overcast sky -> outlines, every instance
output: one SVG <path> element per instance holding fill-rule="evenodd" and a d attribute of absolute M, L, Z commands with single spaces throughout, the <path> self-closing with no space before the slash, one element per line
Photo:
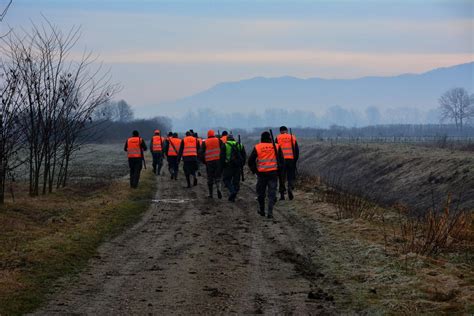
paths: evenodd
<path fill-rule="evenodd" d="M 359 0 L 355 1 L 319 0 L 133 0 L 128 1 L 118 0 L 15 0 L 4 22 L 15 28 L 28 27 L 31 21 L 41 21 L 41 14 L 62 28 L 82 25 L 82 38 L 77 47 L 78 52 L 86 48 L 96 52 L 112 71 L 114 80 L 121 83 L 124 88 L 118 97 L 123 98 L 136 107 L 140 116 L 156 112 L 156 104 L 188 96 L 224 81 L 236 81 L 257 76 L 275 77 L 288 75 L 297 77 L 350 78 L 371 75 L 391 75 L 409 72 L 416 73 L 438 67 L 458 64 L 474 60 L 474 1 L 470 0 Z"/>

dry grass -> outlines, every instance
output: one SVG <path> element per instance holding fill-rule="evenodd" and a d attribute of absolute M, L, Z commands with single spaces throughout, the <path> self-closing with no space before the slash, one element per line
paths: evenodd
<path fill-rule="evenodd" d="M 322 238 L 320 258 L 325 258 L 327 273 L 339 278 L 354 299 L 349 302 L 351 309 L 370 314 L 416 314 L 420 313 L 439 314 L 474 314 L 474 273 L 472 269 L 474 255 L 473 230 L 474 226 L 472 213 L 458 213 L 451 210 L 438 213 L 427 214 L 426 236 L 433 236 L 426 240 L 444 240 L 439 236 L 447 236 L 445 246 L 435 254 L 425 255 L 412 252 L 402 253 L 403 239 L 386 233 L 395 227 L 399 228 L 399 216 L 408 221 L 406 212 L 399 213 L 391 209 L 380 208 L 375 216 L 368 220 L 362 217 L 354 217 L 340 218 L 340 211 L 336 204 L 328 203 L 324 196 L 328 190 L 318 178 L 305 178 L 299 180 L 296 201 L 304 211 L 305 221 L 312 217 L 319 224 Z M 459 214 L 470 214 L 468 218 Z"/>
<path fill-rule="evenodd" d="M 361 195 L 354 194 L 346 190 L 341 189 L 334 186 L 328 185 L 318 176 L 304 176 L 299 179 L 298 187 L 299 186 L 313 191 L 314 195 L 313 202 L 323 202 L 331 204 L 335 206 L 337 211 L 336 215 L 338 219 L 357 218 L 361 218 L 370 220 L 380 215 L 381 208 L 376 202 L 372 201 L 368 198 Z"/>
<path fill-rule="evenodd" d="M 77 181 L 69 187 L 47 196 L 42 196 L 33 199 L 21 194 L 17 194 L 15 202 L 10 201 L 0 209 L 0 282 L 0 315 L 20 314 L 31 311 L 40 305 L 46 296 L 52 289 L 52 285 L 57 278 L 78 272 L 95 253 L 98 246 L 103 240 L 116 234 L 138 219 L 143 211 L 147 209 L 155 190 L 155 178 L 151 172 L 145 172 L 138 190 L 130 190 L 126 177 L 105 181 L 94 179 L 87 181 Z M 109 172 L 109 166 L 104 163 L 101 172 Z M 122 158 L 122 164 L 126 164 Z"/>
<path fill-rule="evenodd" d="M 386 223 L 383 218 L 384 226 L 389 225 L 393 233 L 390 237 L 385 229 L 384 232 L 384 239 L 386 243 L 391 242 L 395 247 L 399 253 L 404 254 L 413 253 L 430 256 L 435 256 L 443 252 L 446 253 L 457 251 L 461 252 L 474 250 L 473 245 L 474 237 L 472 212 L 465 210 L 454 210 L 449 196 L 442 210 L 438 210 L 430 209 L 426 212 L 418 216 L 411 215 L 408 208 L 399 205 L 395 208 L 398 212 L 397 220 Z"/>
<path fill-rule="evenodd" d="M 326 190 L 323 200 L 328 203 L 334 204 L 337 209 L 337 215 L 338 219 L 351 218 L 358 218 L 371 219 L 375 217 L 379 208 L 377 204 L 368 200 L 367 198 L 364 198 L 358 195 L 352 194 L 346 191 L 339 191 L 334 189 Z"/>

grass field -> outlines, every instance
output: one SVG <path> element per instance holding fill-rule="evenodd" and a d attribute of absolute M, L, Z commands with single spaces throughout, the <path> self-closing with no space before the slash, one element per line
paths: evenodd
<path fill-rule="evenodd" d="M 95 253 L 98 246 L 102 241 L 117 234 L 137 220 L 148 206 L 155 191 L 155 178 L 151 172 L 143 172 L 139 190 L 130 191 L 128 184 L 126 157 L 120 145 L 88 145 L 82 149 L 72 166 L 70 186 L 49 195 L 31 198 L 22 190 L 25 183 L 16 183 L 15 203 L 10 198 L 0 210 L 0 291 L 0 315 L 9 314 L 20 314 L 31 311 L 40 305 L 47 294 L 53 290 L 52 286 L 57 278 L 73 274 L 79 271 Z"/>

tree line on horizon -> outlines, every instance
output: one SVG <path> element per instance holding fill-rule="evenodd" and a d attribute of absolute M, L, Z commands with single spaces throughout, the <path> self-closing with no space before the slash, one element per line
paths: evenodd
<path fill-rule="evenodd" d="M 454 88 L 445 92 L 439 99 L 439 106 L 428 111 L 422 111 L 415 107 L 393 108 L 384 109 L 376 106 L 368 106 L 363 111 L 351 110 L 339 105 L 329 107 L 319 115 L 311 111 L 296 110 L 276 108 L 266 108 L 261 113 L 253 112 L 249 113 L 233 112 L 221 112 L 212 108 L 205 107 L 189 111 L 181 117 L 173 118 L 173 125 L 179 130 L 185 130 L 191 122 L 196 128 L 204 129 L 217 126 L 230 126 L 236 128 L 250 129 L 260 126 L 272 126 L 277 122 L 283 122 L 287 125 L 312 128 L 329 128 L 333 126 L 343 126 L 348 128 L 378 125 L 416 124 L 453 124 L 462 130 L 465 126 L 474 124 L 474 94 L 469 95 L 468 91 L 463 88 Z"/>

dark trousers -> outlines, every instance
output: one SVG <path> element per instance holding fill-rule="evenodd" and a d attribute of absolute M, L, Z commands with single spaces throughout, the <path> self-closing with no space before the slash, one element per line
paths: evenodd
<path fill-rule="evenodd" d="M 193 176 L 193 178 L 196 178 L 196 172 L 198 167 L 197 165 L 197 161 L 183 161 L 183 170 L 185 174 L 186 180 L 189 187 L 190 185 L 190 176 Z"/>
<path fill-rule="evenodd" d="M 267 214 L 272 216 L 274 204 L 276 203 L 276 196 L 278 177 L 277 173 L 264 174 L 266 173 L 259 173 L 257 179 L 256 189 L 260 210 L 263 213 L 265 210 L 265 197 L 267 194 L 268 200 L 268 210 Z"/>
<path fill-rule="evenodd" d="M 229 191 L 230 195 L 239 193 L 240 187 L 240 169 L 239 167 L 231 166 L 226 166 L 225 168 L 224 166 L 222 177 L 223 175 L 223 180 L 224 184 Z"/>
<path fill-rule="evenodd" d="M 152 153 L 153 162 L 152 163 L 153 170 L 155 174 L 160 174 L 163 163 L 163 158 L 162 153 Z"/>
<path fill-rule="evenodd" d="M 178 171 L 179 164 L 178 163 L 177 156 L 168 156 L 167 159 L 168 163 L 168 167 L 170 174 L 173 177 L 171 178 L 177 179 Z"/>
<path fill-rule="evenodd" d="M 285 193 L 288 187 L 289 192 L 294 190 L 294 184 L 296 176 L 296 166 L 294 160 L 290 159 L 286 160 L 285 159 L 284 169 L 283 167 L 280 171 L 279 178 L 279 192 L 281 193 Z M 286 183 L 288 183 L 288 186 L 286 186 Z"/>
<path fill-rule="evenodd" d="M 212 196 L 213 190 L 213 185 L 215 184 L 218 192 L 219 190 L 220 192 L 221 176 L 221 172 L 220 161 L 218 160 L 214 160 L 216 161 L 211 161 L 206 163 L 207 178 L 207 182 L 209 190 L 209 195 Z"/>
<path fill-rule="evenodd" d="M 130 186 L 133 188 L 137 188 L 139 182 L 141 170 L 142 170 L 142 158 L 130 158 L 128 159 L 130 171 Z"/>

